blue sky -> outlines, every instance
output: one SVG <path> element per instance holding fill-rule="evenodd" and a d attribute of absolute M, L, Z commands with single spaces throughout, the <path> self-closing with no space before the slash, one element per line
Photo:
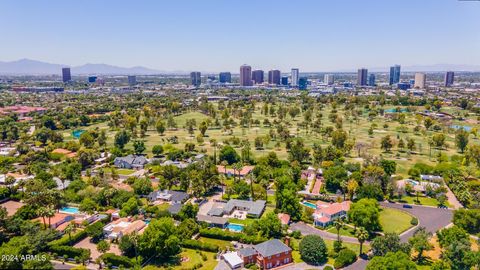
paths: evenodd
<path fill-rule="evenodd" d="M 56 0 L 43 1 L 1 0 L 0 5 L 1 17 L 0 61 L 9 61 L 25 58 L 71 65 L 80 65 L 86 63 L 105 63 L 123 66 L 133 66 L 140 65 L 161 70 L 237 71 L 240 64 L 247 63 L 255 68 L 288 70 L 292 67 L 298 67 L 303 71 L 332 71 L 362 67 L 383 67 L 398 63 L 404 65 L 426 65 L 442 63 L 480 65 L 480 1 L 466 2 L 455 0 L 310 0 L 281 1 L 267 0 L 178 0 L 172 1 L 150 0 L 82 0 L 78 1 Z"/>

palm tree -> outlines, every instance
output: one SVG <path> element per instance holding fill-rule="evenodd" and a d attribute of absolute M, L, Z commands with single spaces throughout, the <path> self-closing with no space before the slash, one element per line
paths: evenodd
<path fill-rule="evenodd" d="M 9 192 L 9 194 L 12 194 L 13 192 L 13 186 L 16 181 L 16 179 L 15 178 L 11 176 L 7 176 L 5 179 L 5 184 L 8 188 Z"/>
<path fill-rule="evenodd" d="M 226 167 L 228 164 L 228 162 L 224 160 L 222 161 L 221 162 L 221 166 L 223 166 L 224 170 L 224 177 L 222 177 L 222 195 L 223 197 L 224 189 L 224 181 L 227 175 L 227 171 L 226 173 L 227 169 Z"/>
<path fill-rule="evenodd" d="M 46 214 L 46 215 L 48 218 L 48 224 L 50 228 L 51 226 L 51 217 L 54 217 L 55 216 L 55 212 L 56 212 L 54 208 L 50 206 L 49 206 L 45 209 L 47 209 Z"/>
<path fill-rule="evenodd" d="M 64 232 L 68 234 L 69 238 L 69 242 L 71 243 L 71 233 L 74 232 L 75 232 L 76 228 L 73 222 L 68 225 L 67 226 L 64 231 Z"/>
<path fill-rule="evenodd" d="M 368 232 L 362 227 L 360 227 L 357 229 L 356 236 L 360 244 L 360 255 L 362 255 L 363 251 L 362 253 L 363 243 L 368 239 L 369 235 Z"/>
<path fill-rule="evenodd" d="M 39 207 L 37 210 L 37 214 L 41 217 L 42 217 L 44 228 L 46 227 L 46 221 L 45 217 L 47 216 L 47 208 L 45 207 Z"/>
<path fill-rule="evenodd" d="M 342 219 L 338 219 L 334 221 L 334 225 L 337 231 L 337 241 L 339 242 L 341 241 L 340 236 L 340 231 L 343 227 L 344 229 L 345 224 L 343 220 Z"/>

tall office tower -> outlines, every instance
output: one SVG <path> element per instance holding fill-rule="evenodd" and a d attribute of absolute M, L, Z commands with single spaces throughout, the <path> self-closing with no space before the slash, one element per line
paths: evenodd
<path fill-rule="evenodd" d="M 191 85 L 195 86 L 197 87 L 201 85 L 201 72 L 191 72 L 190 75 L 191 81 Z"/>
<path fill-rule="evenodd" d="M 251 66 L 245 64 L 240 67 L 240 86 L 252 86 L 252 77 Z"/>
<path fill-rule="evenodd" d="M 264 82 L 264 71 L 262 70 L 256 70 L 252 71 L 252 80 L 254 84 L 260 84 Z"/>
<path fill-rule="evenodd" d="M 271 84 L 280 85 L 281 81 L 281 74 L 280 70 L 270 70 L 268 73 L 268 83 Z"/>
<path fill-rule="evenodd" d="M 136 76 L 134 76 L 130 75 L 129 77 L 128 75 L 128 84 L 130 85 L 134 85 L 138 82 L 136 80 Z"/>
<path fill-rule="evenodd" d="M 282 78 L 281 76 L 281 84 L 285 86 L 288 85 L 288 77 L 287 76 L 283 76 Z"/>
<path fill-rule="evenodd" d="M 95 83 L 97 80 L 97 76 L 89 76 L 88 78 L 88 82 L 91 83 Z"/>
<path fill-rule="evenodd" d="M 299 82 L 298 86 L 299 90 L 307 90 L 308 81 L 306 77 L 301 77 L 300 79 L 299 77 Z"/>
<path fill-rule="evenodd" d="M 324 77 L 324 84 L 331 85 L 335 84 L 334 83 L 334 75 L 330 74 L 325 74 Z"/>
<path fill-rule="evenodd" d="M 400 80 L 401 66 L 399 65 L 393 65 L 395 66 L 391 66 L 390 69 L 389 84 L 392 85 L 400 82 Z"/>
<path fill-rule="evenodd" d="M 219 75 L 219 82 L 222 83 L 231 83 L 231 73 L 229 72 L 221 72 Z"/>
<path fill-rule="evenodd" d="M 426 84 L 426 74 L 424 73 L 415 73 L 415 79 L 414 88 L 424 89 Z"/>
<path fill-rule="evenodd" d="M 359 86 L 363 86 L 367 85 L 368 70 L 364 68 L 360 68 L 362 69 L 358 69 L 357 80 L 357 85 Z"/>
<path fill-rule="evenodd" d="M 297 87 L 299 83 L 299 69 L 297 68 L 292 68 L 291 71 L 291 86 L 293 87 Z"/>
<path fill-rule="evenodd" d="M 71 77 L 71 72 L 70 68 L 66 67 L 67 68 L 62 68 L 62 78 L 63 82 L 68 82 L 72 80 Z"/>
<path fill-rule="evenodd" d="M 369 73 L 368 80 L 368 85 L 371 86 L 375 86 L 376 84 L 375 80 L 376 80 L 375 74 L 371 73 L 370 75 Z"/>
<path fill-rule="evenodd" d="M 449 87 L 453 85 L 454 81 L 454 72 L 452 71 L 447 71 L 445 75 L 445 79 L 444 83 L 445 87 Z"/>

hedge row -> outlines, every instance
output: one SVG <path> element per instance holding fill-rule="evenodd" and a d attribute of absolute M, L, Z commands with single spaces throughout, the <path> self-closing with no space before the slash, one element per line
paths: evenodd
<path fill-rule="evenodd" d="M 91 253 L 90 250 L 81 248 L 76 248 L 69 246 L 60 246 L 54 245 L 49 247 L 51 252 L 56 254 L 61 257 L 64 257 L 65 255 L 69 258 L 82 258 L 87 260 L 90 256 Z"/>
<path fill-rule="evenodd" d="M 243 243 L 251 243 L 255 244 L 263 242 L 267 240 L 267 239 L 257 236 L 249 236 L 241 233 L 237 233 L 221 230 L 223 229 L 217 228 L 211 228 L 209 229 L 201 229 L 199 233 L 202 237 L 212 238 L 217 239 L 229 241 L 237 241 Z"/>
<path fill-rule="evenodd" d="M 48 246 L 69 246 L 73 245 L 78 242 L 85 238 L 87 236 L 87 232 L 84 230 L 79 230 L 79 231 L 73 234 L 71 234 L 71 239 L 70 236 L 67 234 L 65 234 L 62 238 L 55 240 L 52 241 L 48 243 Z"/>
<path fill-rule="evenodd" d="M 218 252 L 219 248 L 219 246 L 213 244 L 207 243 L 203 243 L 199 241 L 195 240 L 187 239 L 182 242 L 182 246 L 185 248 L 188 248 L 197 250 L 201 250 L 211 252 Z"/>
<path fill-rule="evenodd" d="M 130 268 L 134 266 L 134 264 L 131 259 L 125 256 L 119 256 L 112 253 L 106 253 L 102 255 L 101 254 L 100 258 L 106 265 L 111 266 L 115 266 L 119 267 L 122 266 L 128 268 Z"/>

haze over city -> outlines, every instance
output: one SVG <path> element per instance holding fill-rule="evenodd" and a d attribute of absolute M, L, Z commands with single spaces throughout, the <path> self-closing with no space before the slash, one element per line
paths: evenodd
<path fill-rule="evenodd" d="M 161 71 L 185 71 L 200 70 L 206 72 L 230 71 L 238 73 L 238 66 L 246 62 L 256 68 L 288 70 L 292 67 L 299 67 L 303 71 L 353 71 L 360 67 L 366 67 L 372 70 L 386 68 L 393 63 L 399 63 L 405 66 L 430 66 L 440 64 L 451 64 L 459 66 L 474 66 L 480 64 L 480 36 L 477 31 L 480 24 L 480 4 L 474 1 L 439 0 L 371 1 L 263 1 L 135 1 L 61 1 L 53 0 L 47 5 L 40 1 L 1 1 L 0 10 L 4 11 L 0 19 L 4 38 L 0 45 L 0 61 L 11 61 L 27 58 L 51 63 L 75 66 L 91 63 L 102 63 L 125 67 L 142 66 Z"/>

